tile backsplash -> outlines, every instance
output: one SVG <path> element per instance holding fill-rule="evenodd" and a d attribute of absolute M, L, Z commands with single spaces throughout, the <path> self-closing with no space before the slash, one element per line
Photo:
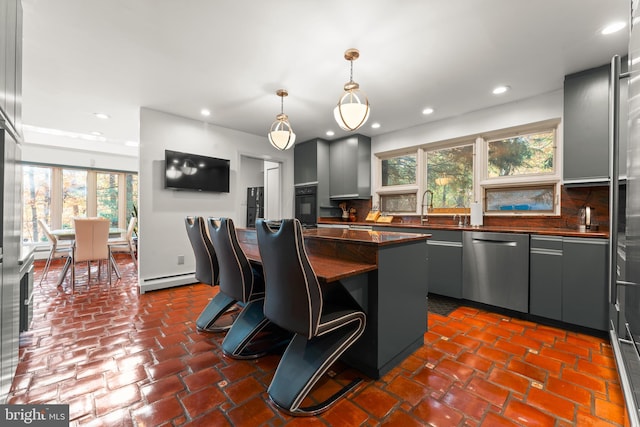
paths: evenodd
<path fill-rule="evenodd" d="M 600 226 L 600 230 L 607 230 L 609 218 L 608 207 L 609 190 L 607 186 L 575 187 L 563 187 L 561 191 L 561 216 L 548 215 L 542 216 L 523 215 L 511 216 L 497 216 L 485 215 L 483 221 L 484 225 L 493 226 L 520 226 L 550 228 L 559 228 L 578 229 L 578 215 L 579 209 L 585 206 L 590 206 L 594 208 L 597 216 L 597 220 Z M 372 206 L 372 200 L 353 200 L 347 201 L 347 208 L 356 208 L 357 222 L 364 222 L 366 217 Z M 452 215 L 429 215 L 429 222 L 433 224 L 452 224 Z M 418 215 L 395 216 L 393 222 L 409 224 L 421 222 Z M 339 217 L 326 219 L 339 220 Z"/>

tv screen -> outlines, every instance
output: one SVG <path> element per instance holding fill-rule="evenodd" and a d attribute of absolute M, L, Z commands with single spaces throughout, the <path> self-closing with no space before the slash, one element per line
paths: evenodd
<path fill-rule="evenodd" d="M 165 188 L 180 190 L 188 190 L 212 192 L 229 192 L 230 161 L 226 159 L 217 158 L 185 153 L 169 150 L 165 150 Z"/>

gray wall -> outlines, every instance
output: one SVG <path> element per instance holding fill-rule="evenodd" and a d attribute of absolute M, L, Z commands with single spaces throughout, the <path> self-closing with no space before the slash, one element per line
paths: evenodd
<path fill-rule="evenodd" d="M 141 291 L 194 282 L 192 274 L 195 270 L 195 259 L 184 227 L 184 217 L 189 215 L 212 216 L 227 216 L 242 225 L 246 214 L 246 184 L 240 177 L 246 174 L 255 175 L 255 170 L 243 170 L 242 156 L 282 162 L 282 207 L 283 215 L 293 216 L 293 149 L 282 153 L 271 146 L 266 137 L 268 122 L 265 128 L 265 138 L 149 109 L 142 108 L 140 112 L 139 182 L 140 252 L 139 275 Z M 229 159 L 231 168 L 230 193 L 205 193 L 167 190 L 163 188 L 164 149 L 169 149 Z M 178 266 L 179 255 L 184 255 L 185 263 Z"/>

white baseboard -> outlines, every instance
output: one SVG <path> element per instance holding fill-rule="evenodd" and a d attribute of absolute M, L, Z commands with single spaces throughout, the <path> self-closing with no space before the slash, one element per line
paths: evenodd
<path fill-rule="evenodd" d="M 146 292 L 155 290 L 184 285 L 198 283 L 195 277 L 195 273 L 187 273 L 178 275 L 165 277 L 141 279 L 140 287 L 140 293 L 143 294 Z"/>

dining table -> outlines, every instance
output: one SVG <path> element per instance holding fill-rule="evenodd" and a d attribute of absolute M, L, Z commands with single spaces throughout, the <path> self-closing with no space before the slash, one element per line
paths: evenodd
<path fill-rule="evenodd" d="M 55 229 L 50 232 L 61 240 L 75 240 L 75 229 L 71 228 L 64 228 L 60 229 Z M 109 238 L 119 237 L 128 230 L 122 228 L 116 227 L 109 227 Z"/>
<path fill-rule="evenodd" d="M 75 240 L 75 229 L 71 228 L 64 228 L 60 229 L 55 229 L 50 232 L 61 240 Z M 72 256 L 67 258 L 60 275 L 56 286 L 60 286 L 68 272 L 69 268 L 73 262 Z M 113 238 L 119 237 L 128 230 L 118 227 L 109 227 L 109 237 Z M 121 273 L 112 254 L 111 253 L 110 258 L 111 265 L 115 271 L 118 278 L 121 279 Z"/>

